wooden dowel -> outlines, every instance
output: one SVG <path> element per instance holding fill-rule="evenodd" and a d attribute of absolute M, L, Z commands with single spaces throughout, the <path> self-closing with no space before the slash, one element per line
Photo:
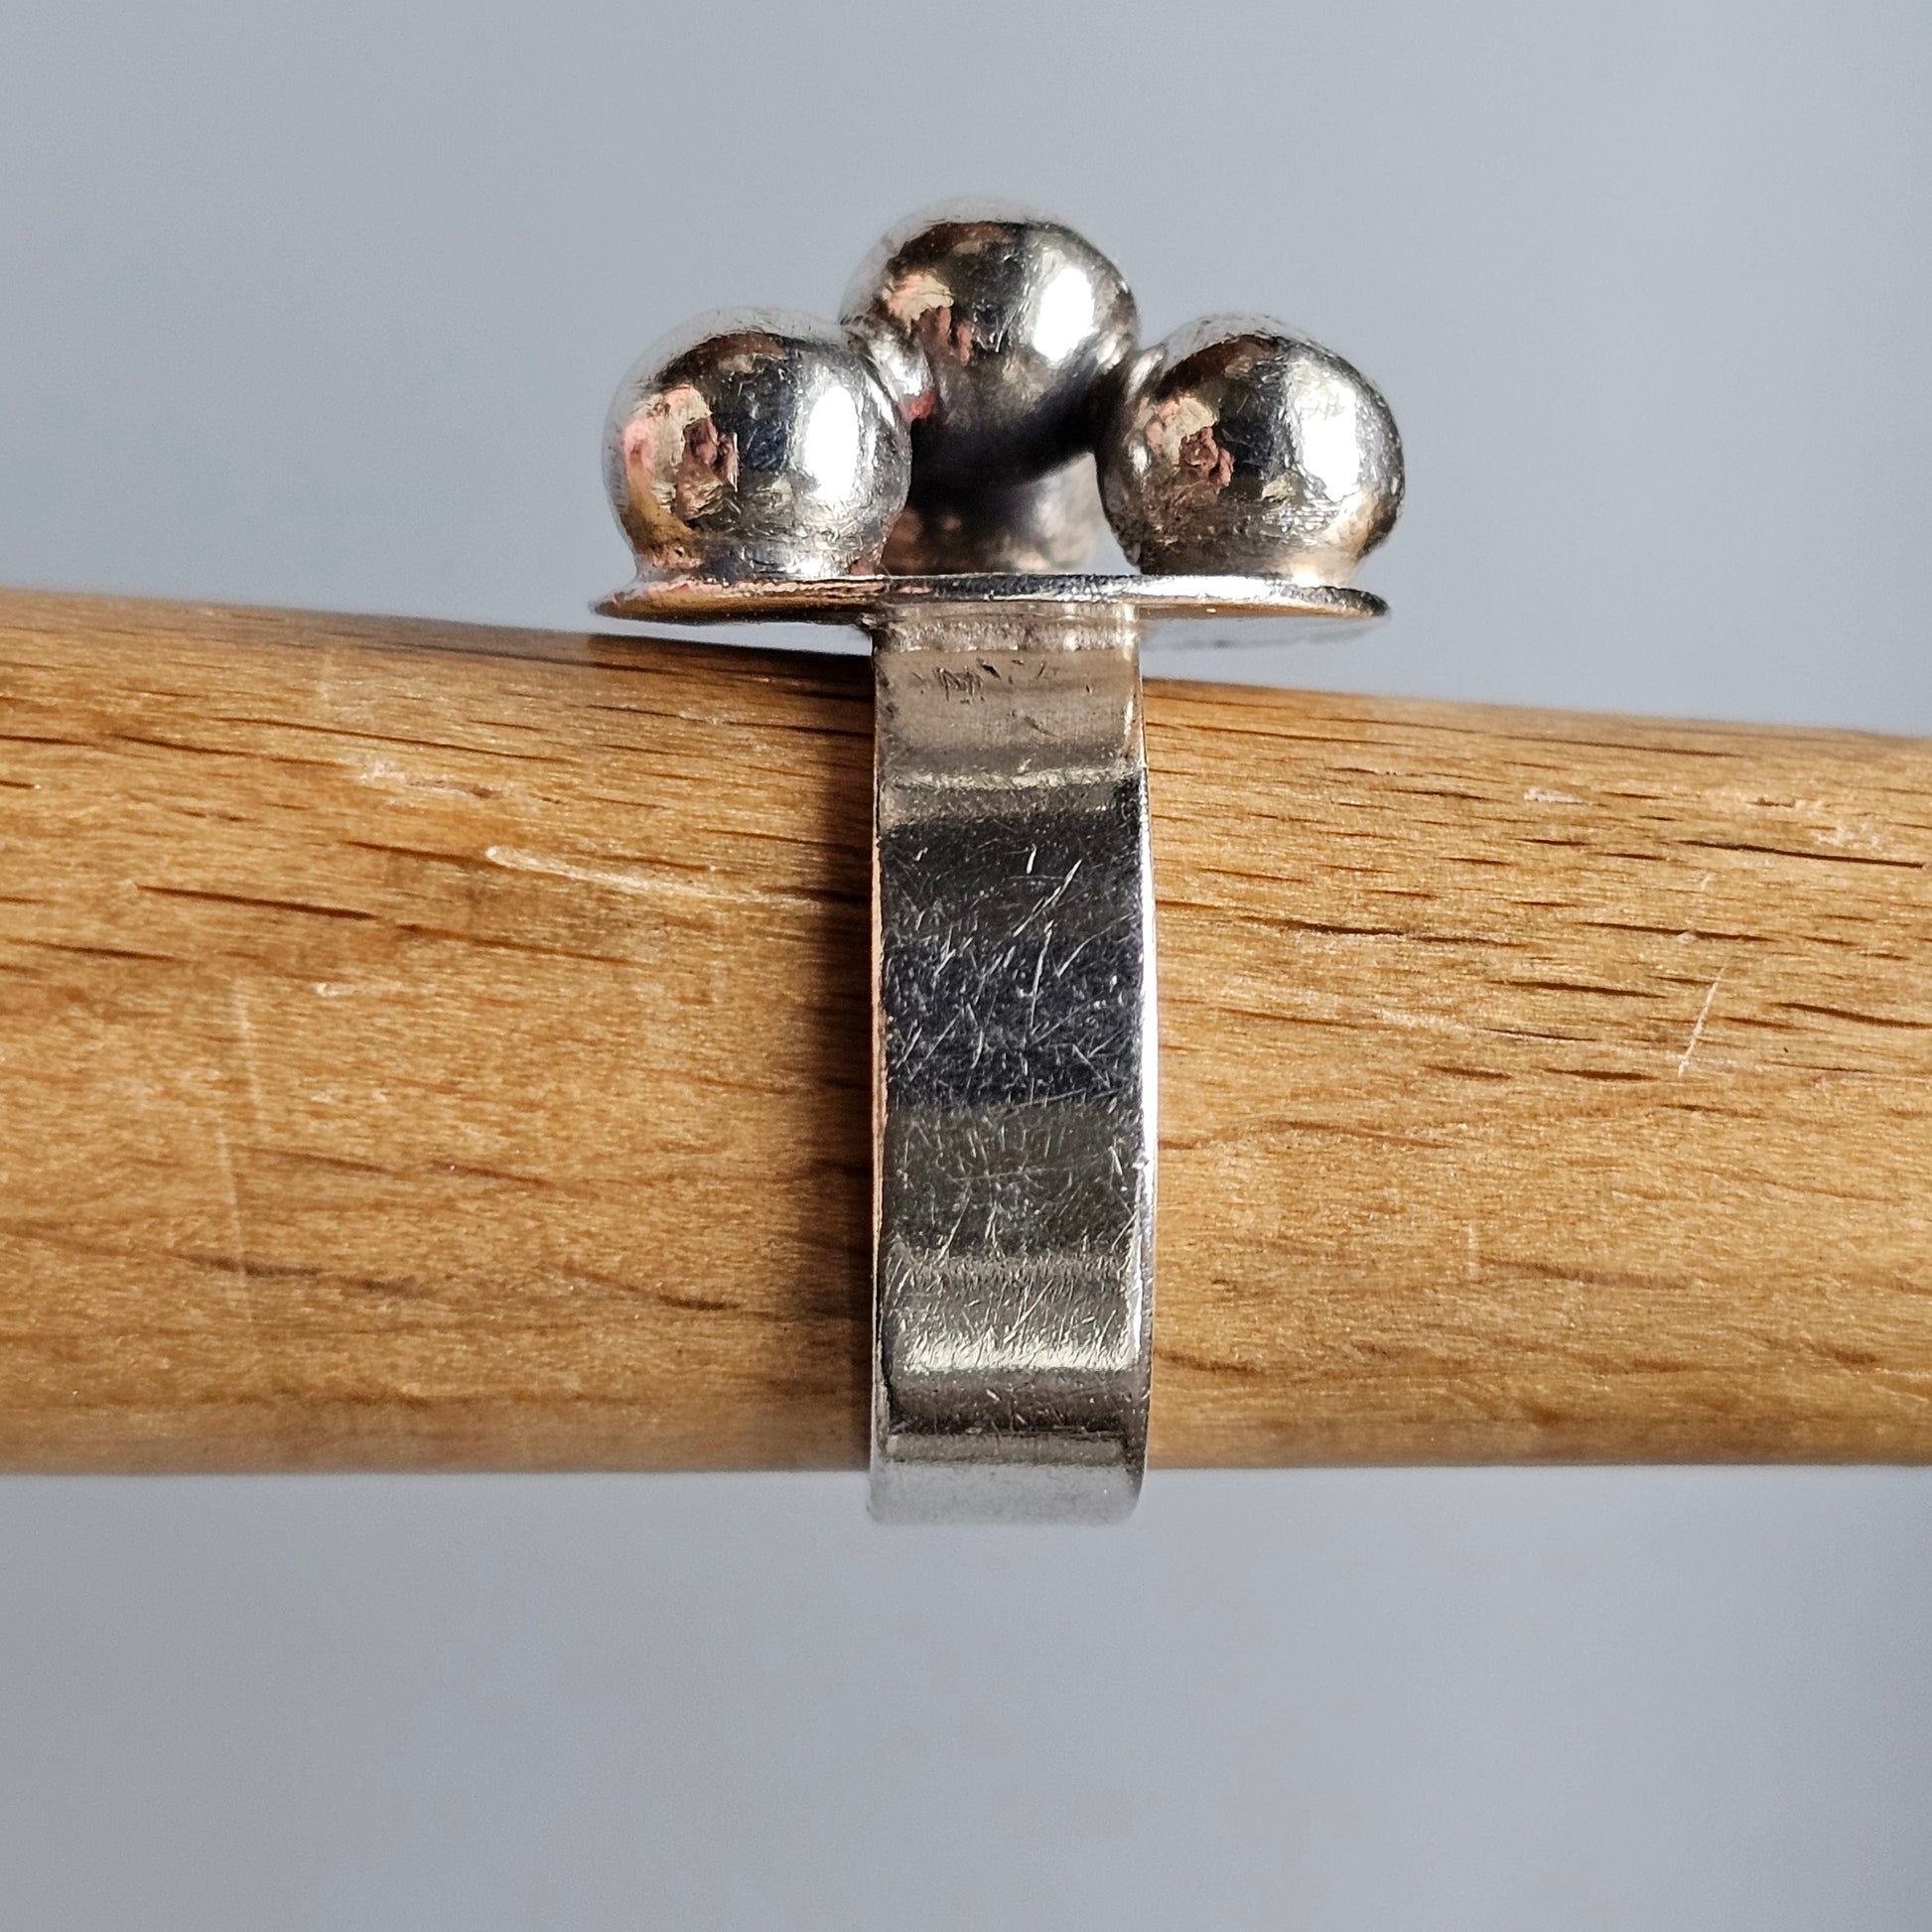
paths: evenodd
<path fill-rule="evenodd" d="M 37 1470 L 827 1466 L 863 1459 L 868 1280 L 867 941 L 870 681 L 864 661 L 677 643 L 9 594 L 0 596 L 0 1467 Z M 1173 1463 L 1932 1459 L 1932 744 L 1855 735 L 1671 725 L 1188 684 L 1151 685 L 1148 706 L 1161 918 L 1163 1159 L 1153 1453 Z"/>

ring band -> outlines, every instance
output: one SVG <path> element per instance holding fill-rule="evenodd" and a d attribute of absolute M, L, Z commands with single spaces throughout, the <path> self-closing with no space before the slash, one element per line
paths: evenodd
<path fill-rule="evenodd" d="M 1137 619 L 1130 610 L 1036 610 L 1022 621 L 979 605 L 932 608 L 884 616 L 877 626 L 874 942 L 876 1238 L 871 1494 L 874 1515 L 894 1521 L 1113 1521 L 1132 1510 L 1144 1472 L 1151 1366 L 1156 1057 L 1153 908 Z"/>

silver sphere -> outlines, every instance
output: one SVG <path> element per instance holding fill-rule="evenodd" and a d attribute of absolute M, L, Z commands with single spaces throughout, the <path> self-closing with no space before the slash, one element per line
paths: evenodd
<path fill-rule="evenodd" d="M 604 437 L 606 483 L 614 509 L 645 572 L 731 579 L 749 577 L 818 578 L 874 571 L 909 484 L 910 449 L 906 429 L 876 374 L 836 327 L 820 319 L 767 310 L 734 310 L 699 317 L 660 341 L 633 366 L 615 396 Z"/>
<path fill-rule="evenodd" d="M 1236 573 L 1275 576 L 1306 584 L 1342 584 L 1396 521 L 1404 489 L 1400 439 L 1386 401 L 1349 363 L 1317 344 L 1264 317 L 1223 315 L 1190 323 L 1136 359 L 1098 450 L 1102 490 L 1108 516 L 1127 556 L 1149 573 Z"/>
<path fill-rule="evenodd" d="M 961 492 L 915 491 L 894 526 L 883 556 L 885 570 L 894 574 L 1080 572 L 1091 564 L 1105 524 L 1092 455 L 1086 454 L 1036 480 Z"/>
<path fill-rule="evenodd" d="M 1062 466 L 1088 446 L 1103 410 L 1104 384 L 1135 346 L 1138 323 L 1135 301 L 1116 267 L 1073 230 L 1046 216 L 997 202 L 949 203 L 898 224 L 882 239 L 849 285 L 840 313 L 847 329 L 873 361 L 912 429 L 915 492 L 975 490 L 1031 481 Z"/>

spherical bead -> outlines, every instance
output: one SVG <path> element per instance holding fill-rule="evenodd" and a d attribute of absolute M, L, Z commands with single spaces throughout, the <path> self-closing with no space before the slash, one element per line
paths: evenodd
<path fill-rule="evenodd" d="M 1208 317 L 1188 325 L 1143 354 L 1129 371 L 1099 449 L 1102 493 L 1109 518 L 1127 555 L 1149 573 L 1256 574 L 1319 584 L 1344 584 L 1360 560 L 1394 526 L 1403 494 L 1402 451 L 1394 421 L 1381 395 L 1346 360 L 1266 317 Z"/>
<path fill-rule="evenodd" d="M 1132 296 L 1114 264 L 1074 231 L 1051 218 L 994 202 L 949 203 L 897 225 L 879 243 L 848 287 L 841 314 L 853 338 L 870 356 L 912 430 L 914 496 L 928 489 L 951 494 L 1031 482 L 1058 469 L 1089 446 L 1109 394 L 1105 384 L 1136 344 L 1137 316 Z"/>
<path fill-rule="evenodd" d="M 869 363 L 830 322 L 769 310 L 736 310 L 699 317 L 660 341 L 627 374 L 612 405 L 605 436 L 606 482 L 614 509 L 645 572 L 715 577 L 828 577 L 874 570 L 909 484 L 910 447 L 904 423 Z"/>

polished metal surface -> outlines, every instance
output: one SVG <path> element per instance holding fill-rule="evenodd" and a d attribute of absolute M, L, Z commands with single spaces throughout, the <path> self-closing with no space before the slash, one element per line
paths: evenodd
<path fill-rule="evenodd" d="M 875 640 L 874 1046 L 875 1261 L 871 1506 L 882 1520 L 1113 1521 L 1132 1509 L 1144 1472 L 1152 1358 L 1156 1052 L 1154 922 L 1139 649 L 1158 624 L 1180 619 L 1238 619 L 1248 636 L 1380 619 L 1384 605 L 1344 580 L 1394 521 L 1402 496 L 1402 451 L 1385 403 L 1347 362 L 1279 325 L 1254 317 L 1208 318 L 1135 357 L 1136 305 L 1113 264 L 1051 217 L 981 201 L 928 211 L 890 232 L 848 288 L 840 332 L 811 319 L 745 311 L 704 319 L 657 345 L 620 389 L 605 441 L 611 498 L 638 556 L 638 578 L 597 606 L 606 617 L 683 622 L 779 619 L 861 624 Z M 1138 573 L 1091 575 L 1102 503 Z"/>
<path fill-rule="evenodd" d="M 1332 351 L 1264 317 L 1224 315 L 1191 323 L 1135 359 L 1101 440 L 1098 459 L 1107 512 L 1126 555 L 1149 573 L 1251 572 L 1309 584 L 1341 584 L 1396 521 L 1403 492 L 1402 447 L 1386 402 L 1355 369 Z"/>
<path fill-rule="evenodd" d="M 910 448 L 905 426 L 869 364 L 828 321 L 767 310 L 737 310 L 697 318 L 653 346 L 627 374 L 611 407 L 605 435 L 606 482 L 613 506 L 644 573 L 699 573 L 721 582 L 747 578 L 815 579 L 876 569 L 909 483 Z"/>
<path fill-rule="evenodd" d="M 1051 573 L 1075 573 L 1090 566 L 1105 526 L 1094 459 L 1084 453 L 1044 476 L 1025 483 L 949 490 L 922 485 L 910 495 L 888 540 L 883 560 L 886 573 L 904 575 Z"/>
<path fill-rule="evenodd" d="M 1038 610 L 1025 618 L 959 604 L 894 614 L 877 635 L 875 1028 L 876 1261 L 872 1506 L 883 1520 L 1114 1520 L 1132 1509 L 1144 1466 L 1151 1352 L 1155 1120 L 1153 905 L 1135 619 L 1122 613 Z"/>
<path fill-rule="evenodd" d="M 877 576 L 789 581 L 779 579 L 725 581 L 697 578 L 644 578 L 610 595 L 595 607 L 602 616 L 698 623 L 765 619 L 862 624 L 873 629 L 898 612 L 941 605 L 997 606 L 1016 618 L 1056 611 L 1116 611 L 1157 621 L 1186 619 L 1372 621 L 1387 615 L 1383 600 L 1363 590 L 1247 576 L 1172 576 L 1016 573 L 943 576 Z"/>
<path fill-rule="evenodd" d="M 1135 347 L 1138 326 L 1135 302 L 1119 270 L 1083 237 L 1053 218 L 1010 204 L 980 200 L 948 203 L 902 221 L 882 239 L 856 273 L 841 305 L 841 319 L 877 367 L 911 428 L 916 487 L 958 493 L 1031 481 L 1090 450 L 1108 379 Z"/>

